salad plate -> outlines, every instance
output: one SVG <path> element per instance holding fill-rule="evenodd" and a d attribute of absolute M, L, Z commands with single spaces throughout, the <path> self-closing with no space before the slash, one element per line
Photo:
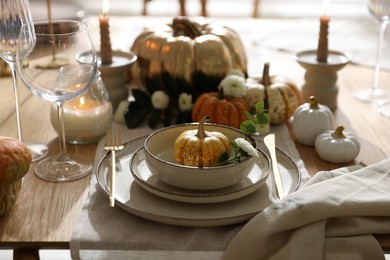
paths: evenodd
<path fill-rule="evenodd" d="M 275 201 L 274 190 L 274 186 L 271 175 L 261 187 L 246 196 L 232 200 L 212 203 L 191 203 L 176 201 L 160 197 L 155 195 L 141 187 L 134 178 L 130 170 L 130 163 L 133 156 L 139 148 L 143 146 L 146 136 L 129 141 L 124 144 L 124 149 L 116 153 L 117 160 L 116 165 L 117 170 L 115 191 L 116 205 L 126 211 L 142 218 L 157 222 L 174 225 L 203 227 L 212 226 L 221 226 L 239 223 L 247 221 Z M 301 180 L 301 176 L 299 168 L 291 157 L 281 149 L 277 149 L 276 152 L 279 164 L 285 195 L 294 192 L 299 186 Z M 98 164 L 96 174 L 98 185 L 102 192 L 108 197 L 109 193 L 109 181 L 110 157 L 107 153 Z"/>
<path fill-rule="evenodd" d="M 145 158 L 145 150 L 143 146 L 135 152 L 130 161 L 130 169 L 134 179 L 142 188 L 160 197 L 176 201 L 192 203 L 212 203 L 228 201 L 243 197 L 255 191 L 264 184 L 268 176 L 270 169 L 270 163 L 269 159 L 262 150 L 258 150 L 259 157 L 255 159 L 255 163 L 254 166 L 248 175 L 240 182 L 225 188 L 209 190 L 198 190 L 184 189 L 172 186 L 158 179 L 148 168 Z"/>

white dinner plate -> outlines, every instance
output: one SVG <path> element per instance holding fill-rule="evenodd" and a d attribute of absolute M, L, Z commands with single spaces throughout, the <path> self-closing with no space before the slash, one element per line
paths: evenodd
<path fill-rule="evenodd" d="M 260 186 L 264 184 L 269 174 L 270 166 L 270 161 L 263 151 L 259 150 L 259 157 L 257 158 L 253 168 L 246 178 L 234 185 L 224 188 L 212 190 L 191 190 L 178 188 L 165 183 L 157 178 L 149 169 L 146 163 L 144 146 L 142 146 L 135 152 L 130 161 L 130 169 L 134 179 L 142 188 L 160 197 L 176 201 L 191 203 L 214 203 L 227 201 L 243 197 L 257 190 Z"/>
<path fill-rule="evenodd" d="M 116 206 L 120 207 L 126 211 L 143 218 L 161 223 L 185 226 L 196 226 L 200 227 L 229 225 L 247 221 L 272 203 L 275 199 L 273 193 L 274 187 L 271 173 L 265 184 L 254 192 L 244 197 L 229 201 L 216 203 L 189 203 L 170 200 L 157 196 L 143 189 L 134 179 L 130 171 L 130 160 L 137 149 L 143 146 L 146 136 L 126 142 L 124 149 L 116 153 L 117 160 L 116 165 L 117 171 L 115 191 Z M 276 152 L 279 164 L 285 194 L 289 194 L 297 189 L 300 183 L 300 172 L 298 167 L 289 155 L 278 148 Z M 108 197 L 109 193 L 109 175 L 110 157 L 108 152 L 102 159 L 98 165 L 98 169 L 96 175 L 99 186 Z"/>

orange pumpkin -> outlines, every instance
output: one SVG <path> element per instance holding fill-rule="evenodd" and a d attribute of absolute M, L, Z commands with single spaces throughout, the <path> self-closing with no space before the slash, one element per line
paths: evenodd
<path fill-rule="evenodd" d="M 245 113 L 247 110 L 247 105 L 244 99 L 242 98 L 227 96 L 223 95 L 222 91 L 218 92 L 209 92 L 201 94 L 197 99 L 194 104 L 192 111 L 192 120 L 196 122 L 200 121 L 204 116 L 211 116 L 211 123 L 215 123 L 229 126 L 237 128 L 240 128 L 241 123 L 247 119 Z"/>
<path fill-rule="evenodd" d="M 222 133 L 214 131 L 204 131 L 204 123 L 210 119 L 207 115 L 199 121 L 198 129 L 188 130 L 180 134 L 175 141 L 174 146 L 174 155 L 177 162 L 183 165 L 199 167 L 210 167 L 218 163 L 224 153 L 230 154 L 231 148 L 229 139 Z"/>

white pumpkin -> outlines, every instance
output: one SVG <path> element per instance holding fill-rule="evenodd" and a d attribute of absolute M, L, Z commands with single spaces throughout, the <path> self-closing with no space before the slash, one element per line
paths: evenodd
<path fill-rule="evenodd" d="M 292 130 L 298 142 L 309 146 L 313 146 L 317 136 L 325 131 L 333 129 L 334 119 L 333 113 L 327 106 L 319 104 L 317 100 L 314 96 L 311 96 L 308 102 L 301 105 L 296 109 L 293 115 L 292 126 Z"/>
<path fill-rule="evenodd" d="M 317 136 L 315 143 L 315 149 L 320 158 L 326 161 L 334 163 L 346 163 L 351 161 L 356 158 L 360 151 L 360 144 L 356 137 L 352 134 L 347 132 L 343 132 L 344 128 L 342 125 L 339 125 L 335 131 L 327 131 Z"/>

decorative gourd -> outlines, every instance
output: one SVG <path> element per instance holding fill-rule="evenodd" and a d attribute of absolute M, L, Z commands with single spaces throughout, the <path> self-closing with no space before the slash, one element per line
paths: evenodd
<path fill-rule="evenodd" d="M 212 92 L 204 93 L 198 97 L 194 104 L 192 111 L 192 120 L 196 122 L 200 121 L 203 117 L 207 115 L 212 118 L 210 122 L 226 125 L 237 128 L 240 128 L 241 123 L 247 119 L 245 113 L 248 109 L 247 110 L 247 105 L 244 99 L 238 97 L 224 96 L 221 88 L 219 92 Z"/>
<path fill-rule="evenodd" d="M 302 101 L 301 94 L 296 85 L 288 79 L 282 76 L 269 76 L 269 63 L 265 63 L 263 70 L 263 77 L 251 77 L 247 79 L 248 88 L 244 98 L 247 103 L 251 113 L 253 113 L 255 104 L 260 101 L 264 102 L 266 111 L 270 116 L 270 123 L 274 125 L 284 123 L 292 116 L 297 107 L 301 105 Z"/>
<path fill-rule="evenodd" d="M 15 203 L 21 189 L 22 181 L 21 179 L 11 184 L 4 185 L 0 185 L 0 217 L 4 215 L 9 210 L 10 210 Z"/>
<path fill-rule="evenodd" d="M 231 149 L 231 145 L 229 140 L 226 136 L 219 132 L 210 132 L 204 130 L 204 123 L 210 119 L 209 117 L 205 116 L 199 123 L 198 129 L 185 131 L 179 135 L 175 141 L 174 148 L 174 155 L 177 162 L 178 163 L 183 165 L 201 167 L 209 167 L 217 164 L 224 153 L 230 154 Z"/>
<path fill-rule="evenodd" d="M 318 135 L 328 130 L 333 129 L 334 119 L 333 113 L 327 106 L 319 104 L 317 100 L 314 96 L 311 96 L 308 102 L 303 104 L 296 109 L 293 115 L 292 130 L 295 136 L 296 140 L 300 143 L 311 146 L 314 145 L 315 140 Z"/>
<path fill-rule="evenodd" d="M 22 179 L 28 171 L 30 167 L 32 159 L 31 153 L 25 144 L 17 139 L 9 137 L 0 136 L 0 216 L 4 215 L 14 204 L 19 193 L 21 188 Z"/>
<path fill-rule="evenodd" d="M 177 97 L 180 93 L 184 92 L 193 94 L 194 99 L 200 94 L 206 92 L 216 91 L 220 82 L 226 75 L 230 71 L 234 69 L 240 71 L 246 75 L 247 67 L 247 60 L 244 47 L 237 33 L 232 29 L 202 17 L 191 18 L 187 17 L 176 17 L 171 24 L 166 24 L 159 27 L 147 29 L 137 37 L 131 49 L 137 56 L 137 61 L 131 68 L 131 76 L 136 85 L 146 87 L 150 93 L 157 89 L 163 90 L 170 95 Z"/>
<path fill-rule="evenodd" d="M 344 128 L 341 124 L 335 130 L 327 131 L 317 136 L 315 143 L 315 149 L 320 158 L 326 161 L 334 163 L 346 163 L 351 161 L 355 159 L 359 153 L 360 149 L 360 144 L 355 136 L 351 133 L 343 132 Z"/>

